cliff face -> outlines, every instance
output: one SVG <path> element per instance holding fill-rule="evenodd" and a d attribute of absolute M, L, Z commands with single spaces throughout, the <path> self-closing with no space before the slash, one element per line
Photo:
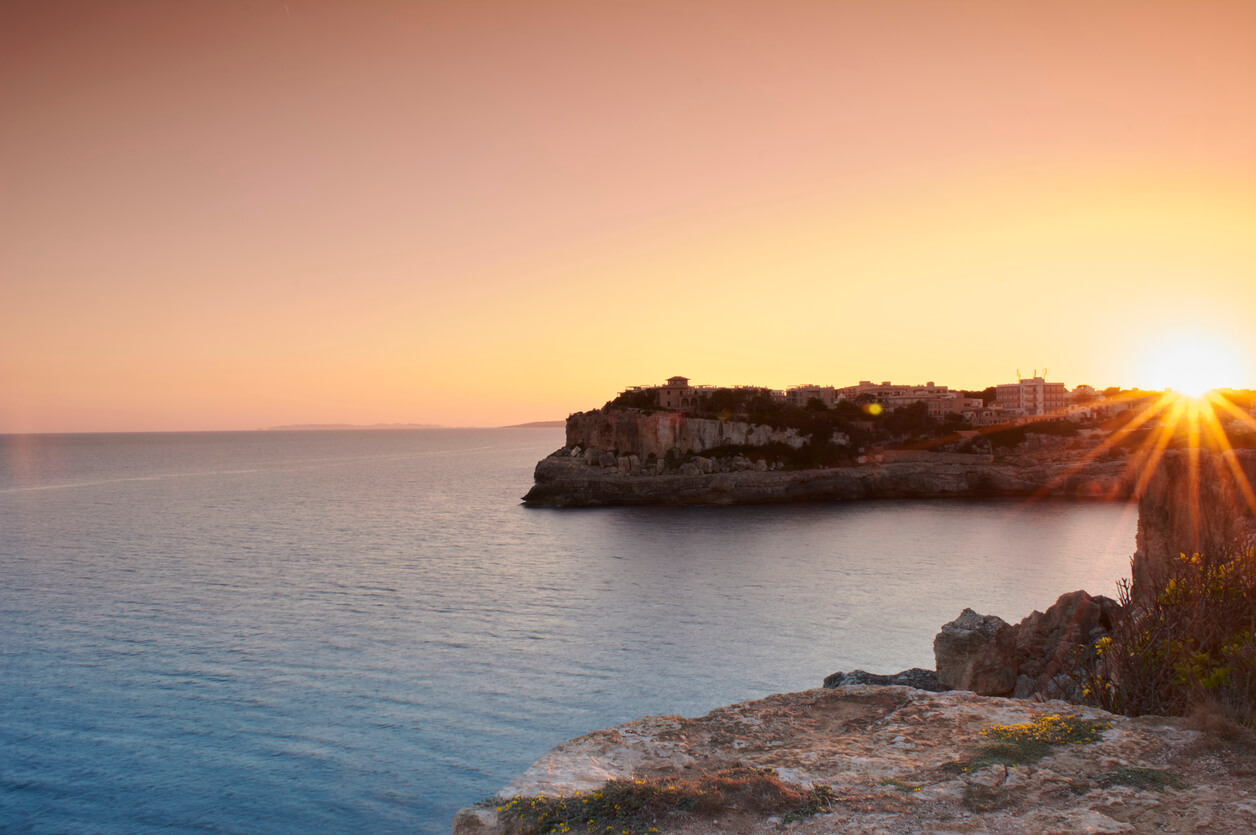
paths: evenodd
<path fill-rule="evenodd" d="M 600 466 L 561 450 L 538 463 L 534 473 L 535 485 L 524 498 L 525 505 L 541 506 L 739 504 L 811 500 L 847 500 L 877 498 L 913 498 L 1042 496 L 1074 498 L 1114 498 L 1130 495 L 1133 479 L 1122 462 L 1091 463 L 1079 469 L 1067 463 L 1026 466 L 974 462 L 970 464 L 913 462 L 790 471 L 759 471 L 702 472 L 688 464 L 686 472 L 657 474 L 631 466 Z M 608 464 L 618 460 L 607 452 Z"/>
<path fill-rule="evenodd" d="M 566 424 L 567 446 L 616 451 L 621 455 L 634 454 L 644 459 L 651 455 L 661 458 L 674 448 L 681 453 L 700 453 L 722 445 L 764 446 L 778 441 L 797 450 L 806 443 L 795 428 L 781 429 L 738 421 L 692 418 L 678 412 L 643 412 L 633 409 L 601 409 L 570 415 Z"/>
<path fill-rule="evenodd" d="M 523 500 L 527 505 L 564 507 L 615 504 L 731 504 L 833 499 L 1031 496 L 1077 498 L 1124 498 L 1131 494 L 1134 478 L 1121 461 L 1080 461 L 1080 453 L 1044 452 L 998 463 L 989 455 L 894 450 L 876 454 L 874 463 L 825 469 L 783 470 L 753 450 L 779 443 L 798 450 L 808 442 L 797 429 L 687 416 L 677 412 L 647 412 L 635 409 L 608 408 L 573 414 L 567 420 L 566 447 L 538 463 L 534 474 L 535 484 Z M 704 458 L 701 454 L 721 446 L 750 447 L 746 457 Z M 691 457 L 680 466 L 664 466 L 669 451 Z"/>
<path fill-rule="evenodd" d="M 1202 451 L 1198 455 L 1197 480 L 1191 475 L 1191 457 L 1185 452 L 1173 451 L 1164 456 L 1140 498 L 1136 550 L 1132 565 L 1134 597 L 1138 598 L 1148 593 L 1164 579 L 1174 558 L 1181 554 L 1221 555 L 1247 537 L 1256 535 L 1256 520 L 1241 487 L 1239 472 L 1249 485 L 1256 485 L 1256 451 L 1238 450 L 1223 455 Z"/>

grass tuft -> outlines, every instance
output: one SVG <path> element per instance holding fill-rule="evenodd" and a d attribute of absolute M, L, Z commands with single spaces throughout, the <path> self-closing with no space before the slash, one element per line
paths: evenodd
<path fill-rule="evenodd" d="M 1097 784 L 1103 787 L 1109 787 L 1115 785 L 1123 785 L 1141 789 L 1162 792 L 1167 788 L 1183 789 L 1188 786 L 1179 778 L 1162 770 L 1138 767 L 1125 767 L 1103 775 L 1096 779 Z"/>
<path fill-rule="evenodd" d="M 881 785 L 892 787 L 900 791 L 907 792 L 914 792 L 922 789 L 922 784 L 912 783 L 898 778 L 888 777 L 880 781 Z"/>

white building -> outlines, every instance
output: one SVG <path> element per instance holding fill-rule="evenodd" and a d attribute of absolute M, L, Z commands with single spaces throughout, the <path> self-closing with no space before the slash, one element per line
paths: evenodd
<path fill-rule="evenodd" d="M 1063 412 L 1068 405 L 1067 389 L 1063 383 L 1048 382 L 1041 376 L 1020 379 L 1017 383 L 996 385 L 996 407 L 1022 416 L 1054 414 Z"/>
<path fill-rule="evenodd" d="M 892 409 L 911 405 L 918 402 L 944 398 L 950 394 L 947 386 L 936 386 L 932 380 L 923 385 L 892 384 L 889 380 L 878 384 L 862 380 L 858 385 L 845 387 L 836 390 L 837 395 L 842 398 L 853 401 L 865 395 L 870 395 L 874 401 L 887 409 Z"/>

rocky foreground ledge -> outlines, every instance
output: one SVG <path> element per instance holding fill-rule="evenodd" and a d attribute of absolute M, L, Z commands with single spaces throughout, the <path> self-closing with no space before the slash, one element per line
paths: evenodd
<path fill-rule="evenodd" d="M 700 718 L 651 716 L 567 741 L 550 751 L 500 792 L 493 804 L 461 810 L 453 823 L 453 835 L 521 835 L 529 829 L 498 814 L 497 805 L 513 797 L 574 795 L 598 789 L 609 779 L 680 780 L 736 768 L 773 769 L 781 781 L 806 789 L 831 786 L 829 808 L 796 822 L 729 813 L 720 818 L 680 812 L 656 823 L 661 833 L 768 833 L 786 829 L 797 834 L 924 832 L 1049 833 L 1182 832 L 1250 833 L 1256 830 L 1256 753 L 1186 727 L 1184 720 L 1161 717 L 1129 718 L 1058 701 L 1040 702 L 981 696 L 966 691 L 932 692 L 900 686 L 855 685 L 785 694 L 719 708 Z M 1043 758 L 984 762 L 982 752 L 992 740 L 981 732 L 997 725 L 1041 724 L 1044 717 L 1071 716 L 1099 730 L 1097 742 L 1052 745 Z"/>
<path fill-rule="evenodd" d="M 929 462 L 927 453 L 917 460 L 809 470 L 768 470 L 759 462 L 745 461 L 745 468 L 719 472 L 703 458 L 681 473 L 649 472 L 630 456 L 600 455 L 595 462 L 583 450 L 562 448 L 537 464 L 534 473 L 535 484 L 522 500 L 529 506 L 572 507 L 602 505 L 725 505 L 817 500 L 850 500 L 884 498 L 987 498 L 1037 496 L 1044 497 L 1104 499 L 1126 498 L 1131 494 L 1135 477 L 1122 461 L 1088 462 L 1064 461 L 1031 465 L 987 462 L 959 463 L 943 460 Z"/>

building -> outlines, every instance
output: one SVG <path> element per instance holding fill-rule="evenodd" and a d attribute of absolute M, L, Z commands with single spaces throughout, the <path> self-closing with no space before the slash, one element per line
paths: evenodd
<path fill-rule="evenodd" d="M 789 387 L 785 393 L 785 400 L 792 405 L 804 407 L 813 399 L 818 399 L 827 407 L 832 408 L 838 399 L 835 388 L 831 386 L 822 386 L 811 384 Z"/>
<path fill-rule="evenodd" d="M 1043 376 L 1036 376 L 1029 378 L 1023 378 L 1014 383 L 996 385 L 996 408 L 1022 416 L 1057 414 L 1063 412 L 1069 404 L 1067 389 L 1063 383 L 1047 382 Z"/>
<path fill-rule="evenodd" d="M 640 385 L 627 387 L 619 396 L 648 394 L 654 407 L 672 410 L 687 411 L 695 407 L 700 396 L 713 392 L 715 387 L 707 385 L 695 386 L 690 384 L 688 378 L 681 376 L 674 376 L 667 379 L 666 385 Z M 753 388 L 764 391 L 755 387 L 737 387 L 741 388 Z"/>
<path fill-rule="evenodd" d="M 681 376 L 673 376 L 668 379 L 665 385 L 657 388 L 657 402 L 660 408 L 676 410 L 685 410 L 692 408 L 697 391 L 695 387 L 690 387 L 688 378 Z"/>
<path fill-rule="evenodd" d="M 968 398 L 957 392 L 951 392 L 945 395 L 926 399 L 930 417 L 940 420 L 944 419 L 949 415 L 964 415 L 970 412 L 982 410 L 984 406 L 983 398 Z"/>
<path fill-rule="evenodd" d="M 944 398 L 950 394 L 947 386 L 936 386 L 932 380 L 923 385 L 915 385 L 893 384 L 888 381 L 877 384 L 867 381 L 861 381 L 858 385 L 845 387 L 836 390 L 837 395 L 841 398 L 853 401 L 870 396 L 872 400 L 886 409 L 893 409 L 911 405 L 918 402 Z"/>
<path fill-rule="evenodd" d="M 1016 417 L 996 408 L 984 407 L 965 411 L 963 415 L 969 424 L 975 427 L 986 427 L 997 426 L 1013 421 Z"/>

